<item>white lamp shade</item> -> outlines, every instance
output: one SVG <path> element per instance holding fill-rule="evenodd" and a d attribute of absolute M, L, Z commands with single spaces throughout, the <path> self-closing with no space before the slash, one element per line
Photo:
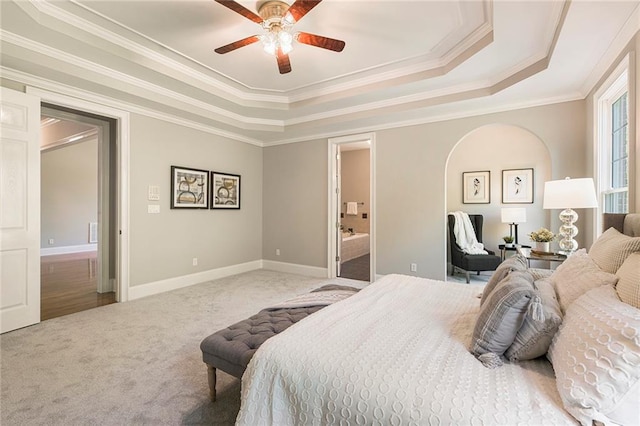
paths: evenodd
<path fill-rule="evenodd" d="M 526 223 L 526 208 L 501 208 L 501 219 L 502 223 Z"/>
<path fill-rule="evenodd" d="M 543 207 L 545 209 L 590 208 L 594 208 L 598 206 L 593 178 L 585 178 L 571 179 L 567 178 L 562 180 L 557 180 L 545 182 L 544 192 Z"/>

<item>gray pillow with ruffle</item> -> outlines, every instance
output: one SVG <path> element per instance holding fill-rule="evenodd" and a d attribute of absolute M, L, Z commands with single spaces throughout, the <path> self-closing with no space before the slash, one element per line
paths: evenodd
<path fill-rule="evenodd" d="M 540 299 L 534 287 L 532 275 L 525 271 L 512 271 L 494 287 L 482 306 L 474 328 L 471 347 L 471 351 L 487 368 L 494 368 L 502 365 L 502 355 L 512 344 L 526 317 L 528 310 L 532 308 L 532 315 L 539 320 L 541 315 Z"/>
<path fill-rule="evenodd" d="M 497 285 L 500 282 L 512 271 L 523 271 L 527 270 L 527 260 L 523 255 L 517 254 L 504 260 L 496 269 L 485 286 L 482 295 L 480 304 L 483 305 L 491 292 Z"/>

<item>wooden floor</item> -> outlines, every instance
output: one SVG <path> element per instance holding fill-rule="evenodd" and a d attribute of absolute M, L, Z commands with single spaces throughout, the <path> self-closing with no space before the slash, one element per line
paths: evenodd
<path fill-rule="evenodd" d="M 115 292 L 97 294 L 97 265 L 96 252 L 85 252 L 72 254 L 45 256 L 41 257 L 41 321 L 109 304 L 115 302 Z"/>

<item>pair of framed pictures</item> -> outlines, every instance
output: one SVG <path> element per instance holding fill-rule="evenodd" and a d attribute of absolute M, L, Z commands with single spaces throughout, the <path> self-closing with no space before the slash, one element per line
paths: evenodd
<path fill-rule="evenodd" d="M 533 203 L 533 168 L 526 169 L 514 169 L 502 170 L 502 204 L 516 204 Z M 490 171 L 475 171 L 473 172 L 463 172 L 463 204 L 486 204 L 490 203 Z"/>
<path fill-rule="evenodd" d="M 175 166 L 171 166 L 171 209 L 240 209 L 240 175 Z"/>

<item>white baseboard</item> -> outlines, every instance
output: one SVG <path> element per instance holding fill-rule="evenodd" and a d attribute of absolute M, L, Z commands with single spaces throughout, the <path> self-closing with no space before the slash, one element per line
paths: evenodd
<path fill-rule="evenodd" d="M 128 290 L 128 300 L 132 300 L 181 288 L 254 270 L 265 269 L 288 273 L 323 278 L 327 277 L 327 269 L 318 267 L 265 260 L 259 260 L 241 264 L 205 271 L 130 287 Z"/>
<path fill-rule="evenodd" d="M 132 300 L 177 289 L 233 275 L 262 268 L 262 261 L 258 260 L 241 264 L 209 270 L 187 275 L 129 287 L 128 292 L 128 300 Z"/>
<path fill-rule="evenodd" d="M 58 247 L 49 247 L 40 249 L 41 256 L 57 255 L 62 254 L 67 254 L 84 252 L 97 251 L 97 244 L 85 244 L 83 245 L 66 246 Z"/>
<path fill-rule="evenodd" d="M 311 266 L 287 263 L 268 260 L 262 260 L 263 269 L 273 270 L 278 272 L 282 272 L 302 275 L 321 278 L 325 278 L 328 277 L 328 273 L 327 268 L 315 267 Z"/>

